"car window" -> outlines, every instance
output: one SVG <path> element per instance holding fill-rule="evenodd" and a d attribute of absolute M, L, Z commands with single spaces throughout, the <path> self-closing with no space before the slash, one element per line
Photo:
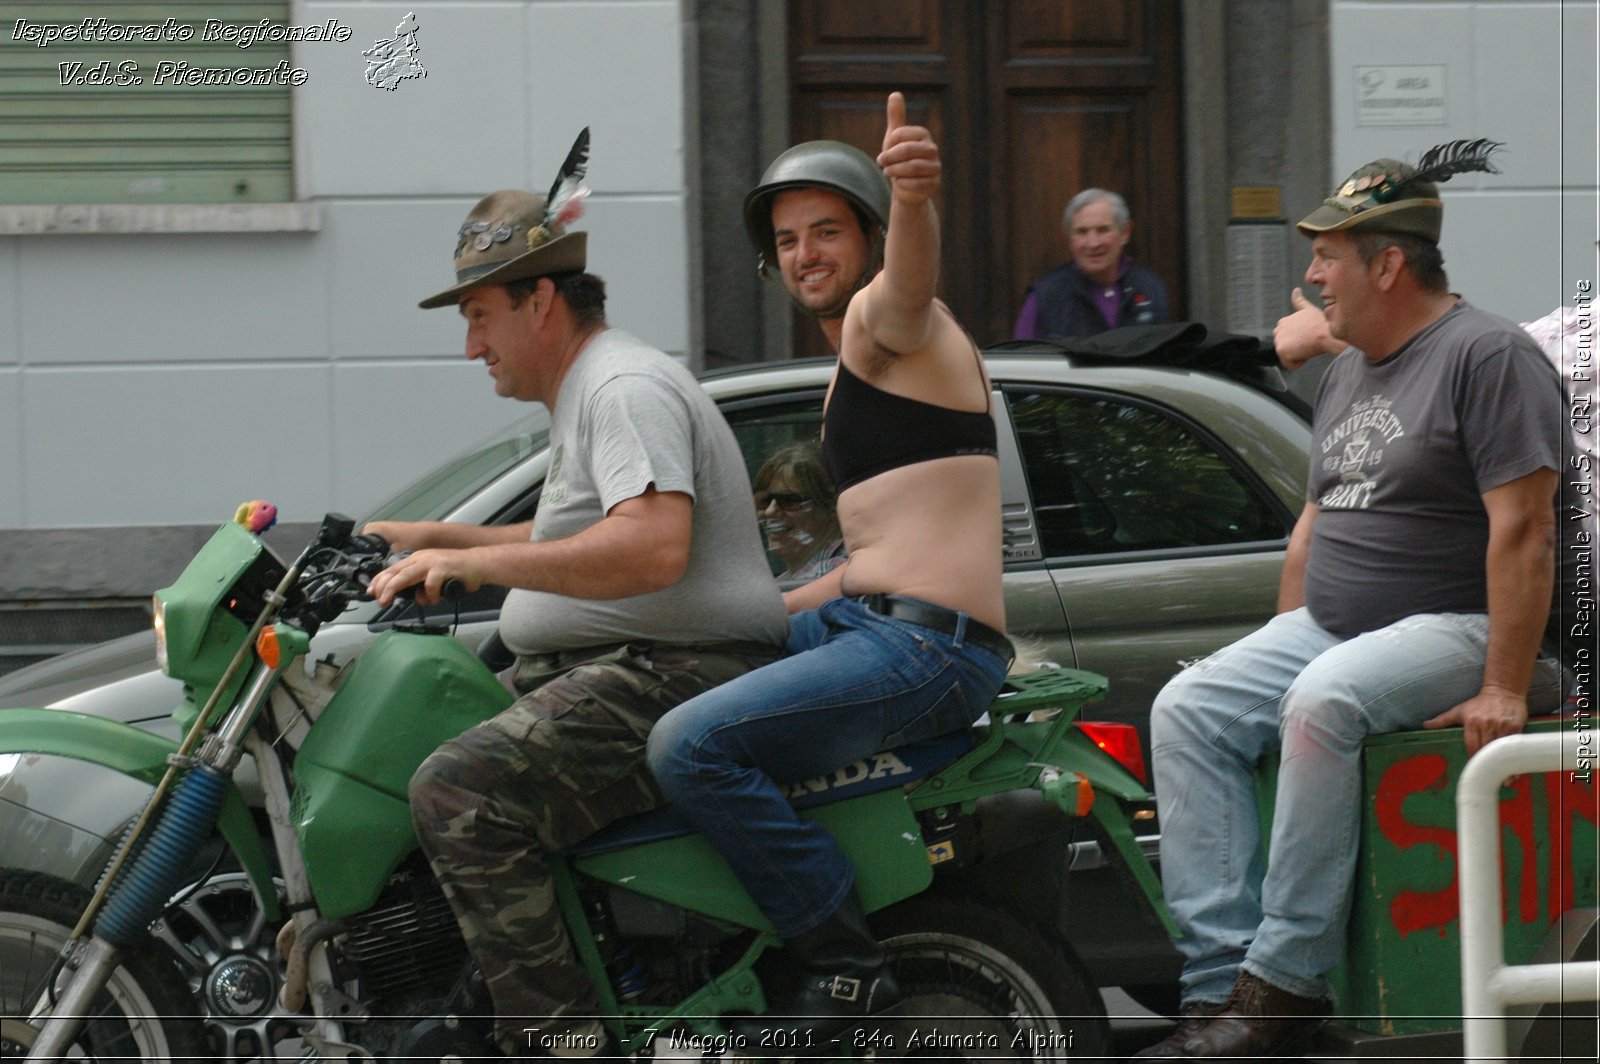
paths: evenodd
<path fill-rule="evenodd" d="M 1288 533 L 1280 516 L 1222 452 L 1192 427 L 1162 409 L 1141 402 L 1097 394 L 1012 391 L 1009 398 L 1044 554 L 1050 557 L 1193 547 L 1213 547 L 1281 539 Z"/>
<path fill-rule="evenodd" d="M 784 401 L 745 401 L 727 404 L 722 410 L 738 441 L 753 491 L 759 472 L 767 460 L 783 453 L 791 462 L 796 444 L 816 445 L 820 439 L 823 393 L 819 391 L 797 399 L 788 396 Z M 807 563 L 799 563 L 797 558 L 784 559 L 781 552 L 794 550 L 793 544 L 784 542 L 795 538 L 789 525 L 805 525 L 815 512 L 809 512 L 802 517 L 782 522 L 786 531 L 776 542 L 770 534 L 773 530 L 763 523 L 763 533 L 773 574 L 785 585 L 802 583 L 840 562 L 838 557 L 812 559 Z M 809 460 L 817 477 L 825 477 L 819 461 Z M 791 571 L 797 574 L 792 581 L 786 577 Z M 751 507 L 757 507 L 753 494 Z"/>
<path fill-rule="evenodd" d="M 821 434 L 823 393 L 818 392 L 807 397 L 778 402 L 749 402 L 731 403 L 723 407 L 723 413 L 733 430 L 744 458 L 748 476 L 753 485 L 757 473 L 765 461 L 782 447 L 799 442 L 818 442 Z"/>
<path fill-rule="evenodd" d="M 404 521 L 440 520 L 547 445 L 550 424 L 548 411 L 541 406 L 420 478 L 377 507 L 362 522 L 387 520 Z M 436 615 L 458 623 L 492 619 L 499 611 L 507 594 L 507 588 L 487 583 L 447 607 L 436 608 Z M 492 523 L 512 523 L 532 519 L 540 489 L 536 485 L 499 515 Z M 416 614 L 415 608 L 403 600 L 375 615 L 368 624 L 375 629 Z"/>
<path fill-rule="evenodd" d="M 367 521 L 391 520 L 400 521 L 440 520 L 519 463 L 546 447 L 550 424 L 547 410 L 539 409 L 511 424 L 407 486 L 368 515 Z"/>

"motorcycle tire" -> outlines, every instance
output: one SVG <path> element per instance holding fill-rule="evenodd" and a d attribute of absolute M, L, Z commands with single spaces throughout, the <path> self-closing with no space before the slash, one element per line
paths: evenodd
<path fill-rule="evenodd" d="M 899 1007 L 868 1022 L 850 1035 L 852 1055 L 876 1060 L 934 1058 L 964 1060 L 1021 1059 L 1052 1061 L 1095 1058 L 1108 1052 L 1109 1028 L 1103 1001 L 1087 973 L 1066 944 L 1029 920 L 988 900 L 948 893 L 917 896 L 873 915 L 869 922 L 887 950 L 904 997 Z"/>
<path fill-rule="evenodd" d="M 209 1059 L 196 1001 L 187 992 L 182 973 L 151 941 L 126 952 L 104 990 L 94 1002 L 93 1013 L 73 1045 L 72 1059 L 85 1061 L 138 1060 L 196 1064 Z M 89 901 L 88 892 L 74 884 L 40 873 L 5 870 L 0 871 L 0 1059 L 23 1059 L 37 1032 L 25 1019 L 54 969 L 58 952 Z"/>

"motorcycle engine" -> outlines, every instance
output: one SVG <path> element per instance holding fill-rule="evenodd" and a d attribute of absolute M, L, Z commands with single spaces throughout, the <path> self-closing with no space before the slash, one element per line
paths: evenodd
<path fill-rule="evenodd" d="M 381 1004 L 395 998 L 431 993 L 444 997 L 459 977 L 467 962 L 467 952 L 452 911 L 438 886 L 416 854 L 395 872 L 372 908 L 346 921 L 346 934 L 341 944 L 342 973 L 356 983 L 359 999 L 378 1011 L 393 1012 Z"/>
<path fill-rule="evenodd" d="M 439 1059 L 449 1053 L 470 1059 L 492 1054 L 492 1005 L 472 966 L 452 911 L 420 854 L 415 854 L 395 872 L 372 908 L 345 921 L 337 953 L 338 972 L 348 993 L 362 1003 L 370 1017 L 359 1040 L 378 1056 L 393 1059 Z"/>

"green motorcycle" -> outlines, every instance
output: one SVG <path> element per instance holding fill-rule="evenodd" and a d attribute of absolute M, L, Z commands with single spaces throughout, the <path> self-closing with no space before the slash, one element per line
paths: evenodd
<path fill-rule="evenodd" d="M 93 892 L 36 873 L 0 870 L 0 1057 L 33 1059 L 207 1060 L 223 1052 L 203 1000 L 235 1002 L 243 1014 L 276 994 L 293 1053 L 306 1059 L 453 1060 L 492 1056 L 490 1002 L 414 836 L 405 793 L 416 766 L 443 741 L 506 708 L 512 697 L 492 671 L 444 628 L 419 622 L 390 628 L 344 669 L 306 660 L 312 635 L 359 597 L 390 555 L 381 539 L 355 534 L 352 520 L 329 514 L 313 542 L 289 565 L 240 523 L 224 524 L 174 583 L 154 597 L 160 667 L 185 683 L 178 744 L 117 722 L 62 711 L 14 710 L 0 726 L 0 754 L 55 754 L 103 765 L 154 786 Z M 907 993 L 904 1003 L 820 1047 L 800 1028 L 789 1044 L 739 1045 L 724 1017 L 764 1011 L 763 960 L 782 943 L 718 855 L 669 808 L 622 821 L 551 861 L 562 913 L 616 1043 L 631 1055 L 903 1057 L 1067 1059 L 1104 1053 L 1108 1028 L 1096 987 L 1054 931 L 972 885 L 968 872 L 1020 834 L 992 829 L 1015 808 L 1033 822 L 1085 822 L 1158 892 L 1122 808 L 1149 797 L 1139 783 L 1072 724 L 1081 705 L 1104 692 L 1101 678 L 1059 668 L 1009 681 L 983 725 L 881 754 L 793 788 L 793 803 L 834 833 L 857 867 L 859 895 Z M 281 931 L 265 954 L 212 971 L 226 985 L 194 987 L 165 945 L 186 901 L 224 877 L 247 879 L 261 918 Z M 232 777 L 245 757 L 255 764 L 265 803 L 252 809 Z"/>

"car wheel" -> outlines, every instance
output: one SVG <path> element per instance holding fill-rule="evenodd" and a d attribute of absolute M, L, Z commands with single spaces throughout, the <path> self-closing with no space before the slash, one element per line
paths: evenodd
<path fill-rule="evenodd" d="M 269 925 L 248 876 L 239 871 L 217 875 L 180 894 L 152 930 L 153 939 L 167 948 L 186 977 L 191 993 L 204 1005 L 206 1033 L 213 1059 L 231 1062 L 298 1054 L 303 1047 L 294 1031 L 295 1015 L 283 1009 L 277 997 L 281 981 L 275 946 L 276 928 Z"/>

